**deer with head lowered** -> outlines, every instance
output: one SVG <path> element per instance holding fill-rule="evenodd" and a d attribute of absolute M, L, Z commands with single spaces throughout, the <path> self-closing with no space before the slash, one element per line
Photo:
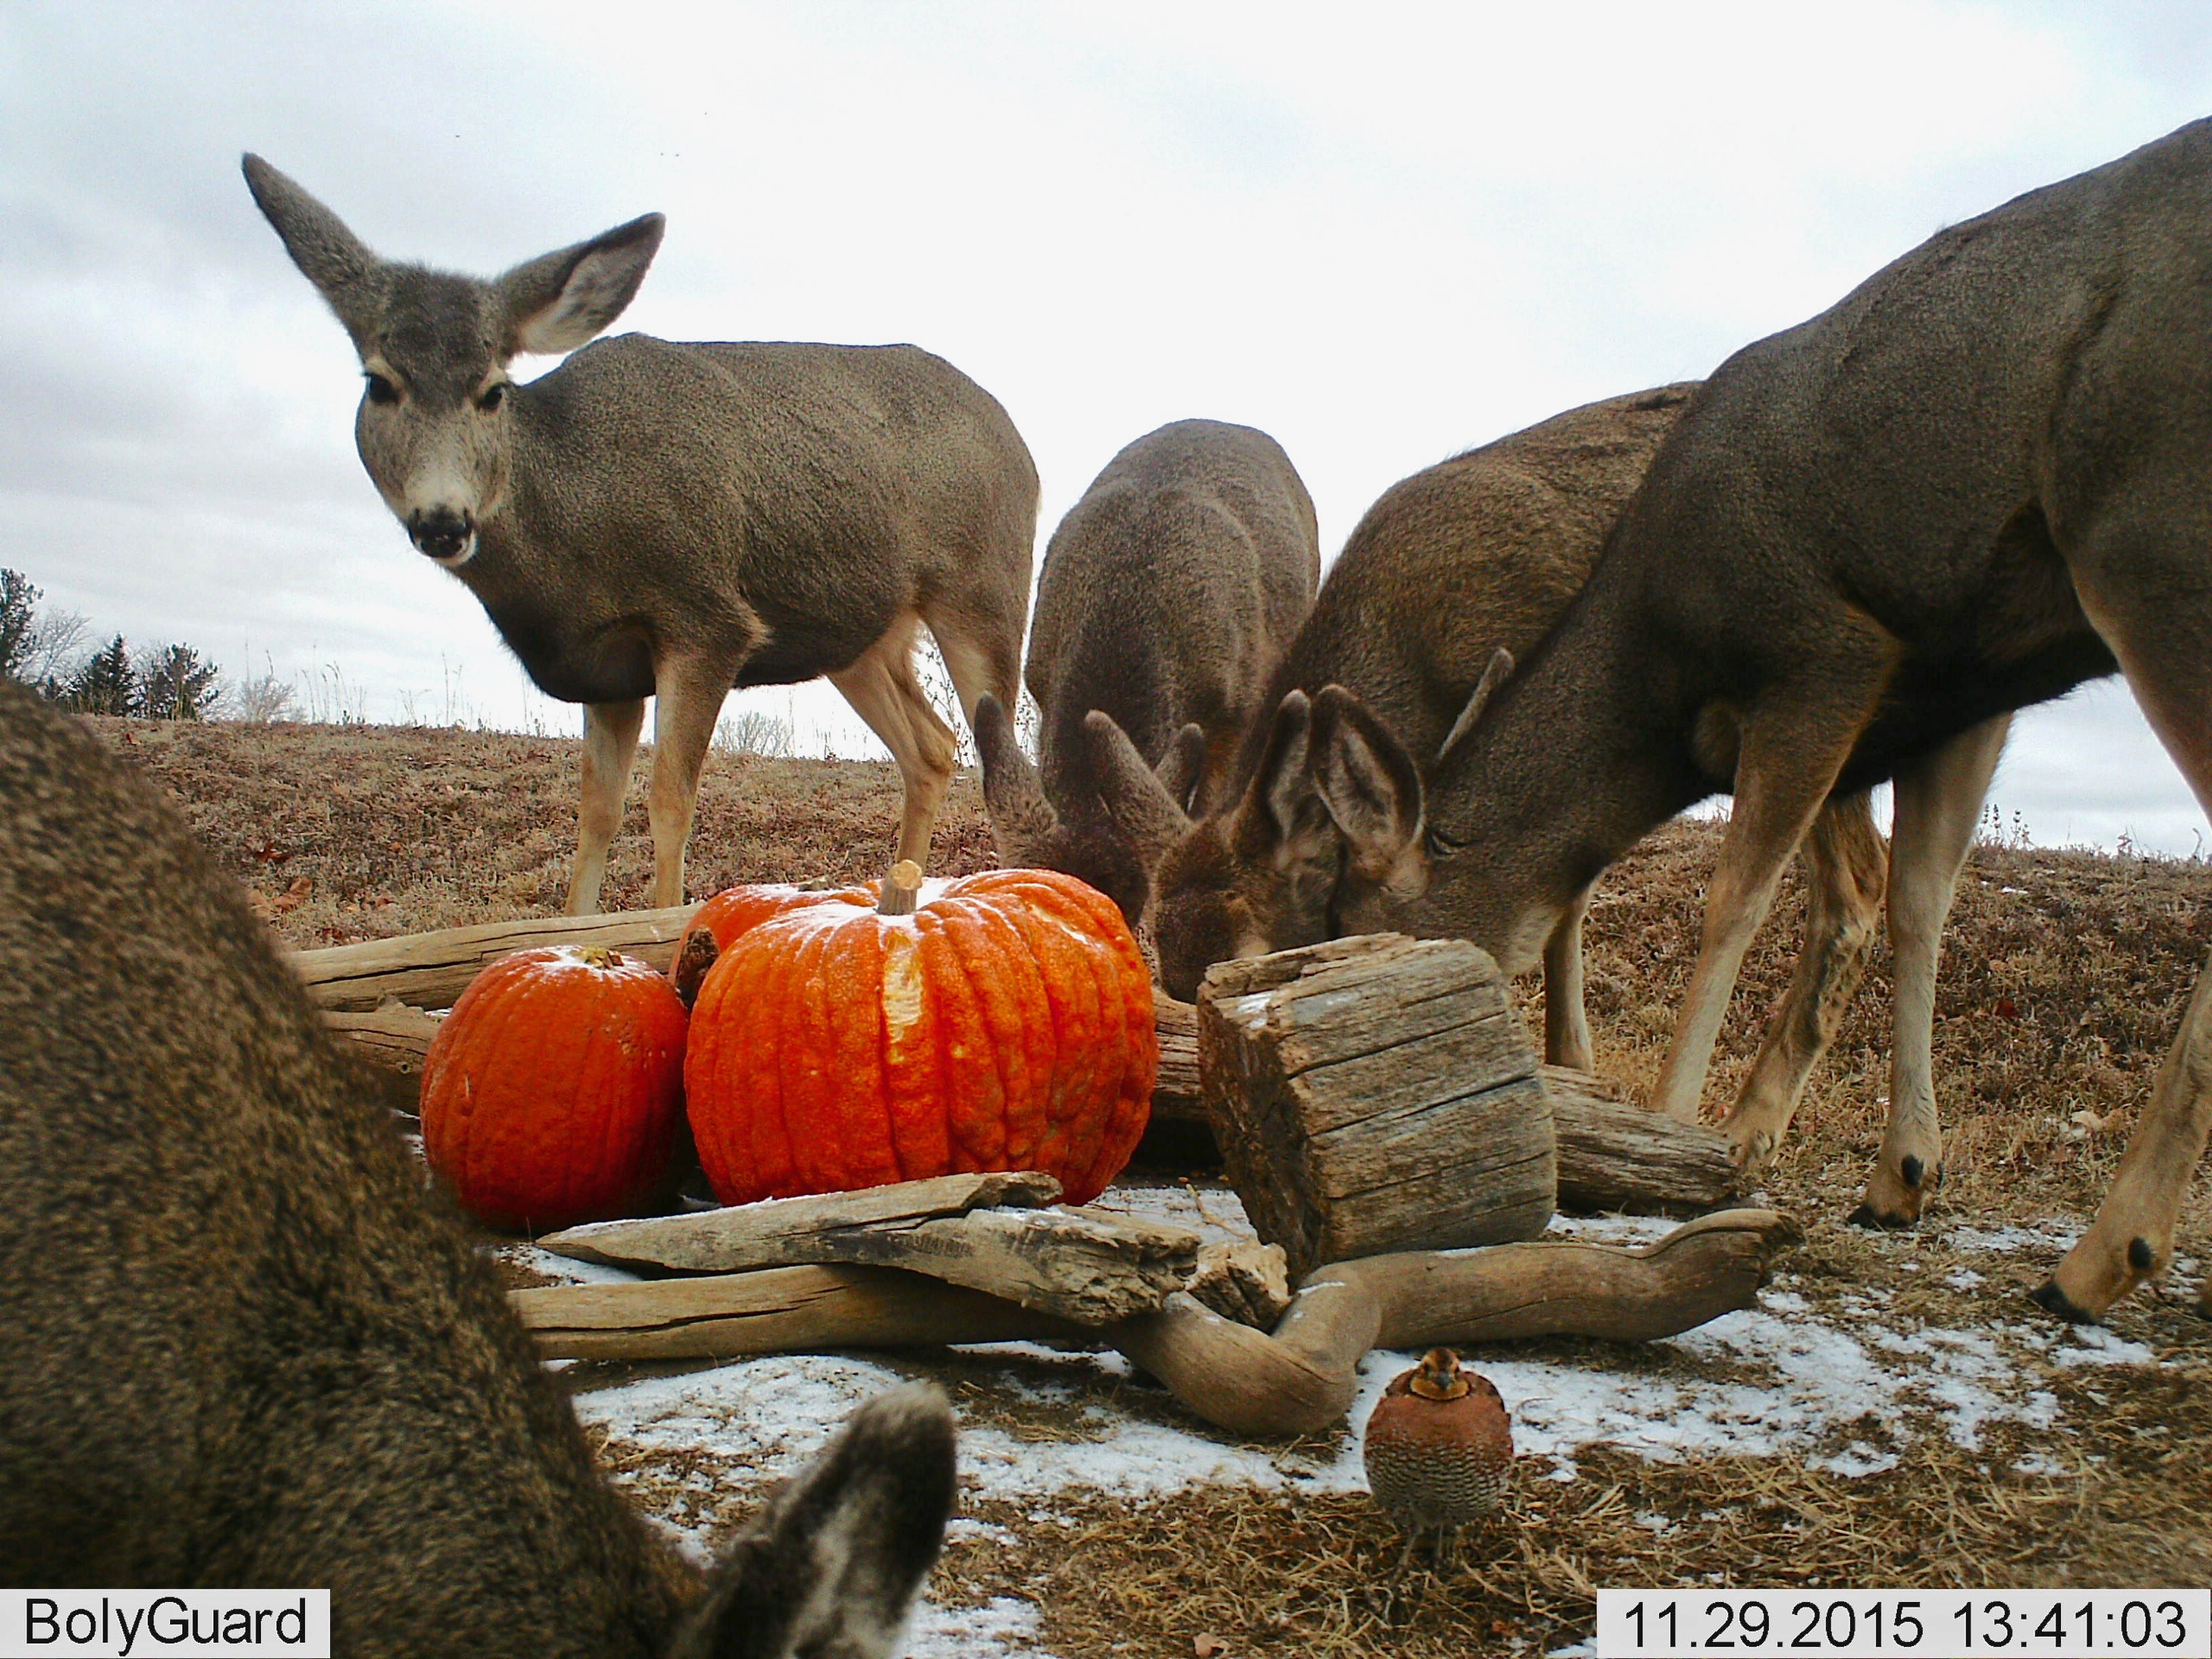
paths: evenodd
<path fill-rule="evenodd" d="M 617 827 L 648 696 L 656 701 L 649 813 L 654 850 L 653 905 L 678 905 L 699 776 L 724 698 L 732 687 L 796 683 L 826 675 L 892 753 L 905 787 L 896 857 L 926 864 L 931 829 L 955 766 L 955 740 L 918 681 L 911 655 L 924 625 L 938 643 L 967 719 L 987 692 L 1010 704 L 1016 690 L 1038 488 L 1029 452 L 997 401 L 945 362 L 913 347 L 670 342 L 635 334 L 592 343 L 633 298 L 662 237 L 663 218 L 651 214 L 484 282 L 381 259 L 296 183 L 252 155 L 243 167 L 256 202 L 353 339 L 366 376 L 356 437 L 368 473 L 418 549 L 469 586 L 539 690 L 586 709 L 579 847 L 566 902 L 572 915 L 597 910 L 609 846 Z M 508 377 L 516 355 L 568 353 L 561 367 L 526 384 Z"/>
<path fill-rule="evenodd" d="M 2203 807 L 2212 801 L 2212 122 L 2197 122 L 2122 158 L 1942 231 L 1811 320 L 1743 349 L 1718 369 L 1667 441 L 1576 602 L 1426 781 L 1426 808 L 1406 788 L 1372 814 L 1381 845 L 1425 844 L 1431 891 L 1449 891 L 1473 937 L 1511 962 L 1547 932 L 1591 877 L 1655 823 L 1703 795 L 1731 788 L 1735 806 L 1707 898 L 1703 945 L 1656 1102 L 1678 1115 L 1693 1111 L 1739 963 L 1793 848 L 1828 800 L 1891 776 L 1899 784 L 1899 866 L 1917 841 L 1928 896 L 1920 926 L 1939 927 L 1986 776 L 1992 720 L 2118 670 Z M 2063 1317 L 2093 1318 L 2172 1261 L 2177 1218 L 2212 1127 L 2212 969 L 2198 983 L 2100 1212 L 2036 1297 Z M 1934 790 L 1948 805 L 1907 836 L 1905 800 L 1944 775 L 1974 786 Z M 1395 775 L 1363 758 L 1361 740 L 1340 744 L 1340 761 L 1374 781 Z"/>
<path fill-rule="evenodd" d="M 600 1475 L 561 1386 L 541 1368 L 495 1276 L 449 1204 L 435 1200 L 379 1097 L 343 1057 L 262 925 L 177 816 L 76 724 L 0 685 L 0 1313 L 11 1344 L 0 1391 L 0 1582 L 19 1587 L 328 1587 L 334 1655 L 477 1654 L 881 1659 L 939 1549 L 956 1481 L 951 1414 L 933 1389 L 906 1388 L 870 1402 L 707 1575 L 690 1571 Z"/>
<path fill-rule="evenodd" d="M 1042 714 L 1036 766 L 1022 752 L 1006 711 L 989 697 L 978 708 L 975 728 L 988 805 L 1004 863 L 1061 870 L 1105 892 L 1137 928 L 1151 889 L 1145 860 L 1109 814 L 1092 770 L 1084 721 L 1095 711 L 1116 723 L 1178 804 L 1201 811 L 1211 803 L 1245 733 L 1262 708 L 1270 677 L 1311 606 L 1319 576 L 1318 532 L 1310 497 L 1289 459 L 1273 438 L 1246 426 L 1186 419 L 1137 439 L 1115 455 L 1054 532 L 1040 578 L 1024 678 Z"/>
<path fill-rule="evenodd" d="M 1538 925 L 1508 942 L 1483 937 L 1481 915 L 1431 864 L 1420 805 L 1445 817 L 1441 781 L 1517 653 L 1530 652 L 1577 599 L 1609 531 L 1698 388 L 1683 384 L 1578 408 L 1415 475 L 1386 491 L 1354 529 L 1270 690 L 1271 714 L 1248 738 L 1235 785 L 1211 812 L 1188 816 L 1146 776 L 1115 731 L 1093 731 L 1113 811 L 1154 862 L 1157 892 L 1148 922 L 1165 988 L 1188 998 L 1210 963 L 1384 927 L 1421 934 L 1470 936 L 1490 945 L 1510 972 L 1544 964 L 1547 1060 L 1587 1069 L 1592 1059 L 1582 981 L 1581 924 L 1596 864 Z M 1792 981 L 1740 1093 L 1735 1117 L 1766 1130 L 1736 1145 L 1747 1178 L 1770 1158 L 1860 981 L 1883 898 L 1887 860 L 1863 791 L 1831 799 L 1804 842 L 1809 892 L 1804 943 Z M 1926 1077 L 1933 1005 L 1916 1003 L 1901 988 L 1933 980 L 1934 938 L 1899 932 L 1899 1119 L 1914 1121 L 1912 1079 Z M 1878 1170 L 1860 1218 L 1887 1220 L 1919 1190 Z M 1987 768 L 1953 788 L 1973 823 Z M 2001 720 L 1984 732 L 1976 757 L 1992 760 L 2004 734 Z"/>

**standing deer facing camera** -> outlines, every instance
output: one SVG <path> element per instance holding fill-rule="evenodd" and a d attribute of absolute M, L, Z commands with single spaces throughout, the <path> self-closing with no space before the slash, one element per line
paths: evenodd
<path fill-rule="evenodd" d="M 657 700 L 649 810 L 655 854 L 654 905 L 684 901 L 684 856 L 702 767 L 725 696 L 733 686 L 796 683 L 826 675 L 895 757 L 906 791 L 896 857 L 926 863 L 931 828 L 954 769 L 955 740 L 918 683 L 910 655 L 924 624 L 939 643 L 966 717 L 987 692 L 1011 705 L 1016 690 L 1038 489 L 1032 460 L 1001 406 L 948 364 L 911 346 L 672 343 L 632 334 L 587 345 L 632 299 L 660 241 L 664 220 L 652 214 L 483 282 L 378 258 L 323 204 L 255 155 L 243 167 L 255 201 L 352 337 L 366 375 L 356 436 L 366 470 L 417 548 L 466 583 L 540 690 L 586 708 L 579 850 L 566 901 L 570 914 L 594 912 L 649 696 Z M 516 355 L 574 352 L 562 365 L 528 384 L 507 378 Z"/>
<path fill-rule="evenodd" d="M 1176 802 L 1202 811 L 1212 802 L 1249 727 L 1265 708 L 1268 679 L 1311 607 L 1319 576 L 1318 532 L 1310 497 L 1288 457 L 1271 437 L 1249 427 L 1186 419 L 1138 438 L 1115 455 L 1054 532 L 1041 575 L 1024 678 L 1042 714 L 1036 767 L 1023 755 L 1005 709 L 987 700 L 975 724 L 986 797 L 1004 862 L 1064 871 L 1108 894 L 1137 928 L 1151 888 L 1146 860 L 1107 812 L 1084 725 L 1093 710 L 1116 722 Z"/>
<path fill-rule="evenodd" d="M 689 1570 L 600 1475 L 562 1387 L 542 1370 L 492 1271 L 449 1205 L 434 1201 L 389 1113 L 343 1058 L 264 927 L 176 816 L 82 729 L 13 685 L 0 685 L 0 1321 L 9 1346 L 0 1375 L 0 1583 L 18 1587 L 329 1588 L 333 1654 L 349 1659 L 510 1654 L 593 1659 L 884 1659 L 939 1547 L 956 1482 L 951 1415 L 933 1389 L 901 1389 L 862 1407 L 814 1466 L 781 1493 L 709 1574 Z"/>
<path fill-rule="evenodd" d="M 1738 967 L 1788 859 L 1826 801 L 1887 778 L 1915 779 L 1984 776 L 1993 719 L 2118 670 L 2204 809 L 2212 809 L 2212 122 L 2197 122 L 2124 157 L 1942 231 L 1808 322 L 1747 347 L 1719 368 L 1669 436 L 1572 606 L 1427 779 L 1427 805 L 1401 789 L 1369 814 L 1379 847 L 1417 848 L 1477 940 L 1511 963 L 1546 935 L 1595 874 L 1656 824 L 1705 794 L 1732 788 L 1735 807 L 1707 898 L 1703 946 L 1655 1103 L 1680 1115 L 1693 1113 Z M 2198 983 L 2100 1212 L 2037 1297 L 2063 1316 L 2090 1319 L 2172 1261 L 2177 1218 L 2212 1128 L 2212 969 Z M 1929 868 L 1955 870 L 1974 820 L 1978 786 L 1925 835 Z M 1364 739 L 1338 746 L 1336 763 L 1372 787 L 1389 787 Z"/>

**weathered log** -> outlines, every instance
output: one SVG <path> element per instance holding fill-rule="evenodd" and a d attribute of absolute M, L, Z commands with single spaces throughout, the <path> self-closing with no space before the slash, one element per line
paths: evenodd
<path fill-rule="evenodd" d="M 292 961 L 313 996 L 325 1009 L 354 1012 L 373 1011 L 391 998 L 421 1008 L 450 1007 L 484 964 L 519 950 L 549 945 L 601 945 L 635 954 L 657 967 L 667 968 L 696 905 L 601 915 L 520 919 L 295 952 Z"/>
<path fill-rule="evenodd" d="M 1464 1346 L 1556 1334 L 1637 1341 L 1668 1335 L 1752 1304 L 1774 1255 L 1801 1236 L 1790 1218 L 1770 1211 L 1737 1210 L 1700 1218 L 1636 1250 L 1577 1242 L 1519 1243 L 1467 1251 L 1411 1253 L 1329 1265 L 1310 1276 L 1273 1334 L 1235 1322 L 1179 1291 L 1162 1309 L 1094 1332 L 983 1294 L 890 1267 L 787 1267 L 708 1278 L 511 1291 L 509 1300 L 547 1358 L 608 1358 L 706 1357 L 872 1346 L 1103 1337 L 1159 1378 L 1194 1415 L 1233 1432 L 1266 1437 L 1309 1433 L 1342 1419 L 1357 1389 L 1356 1364 L 1371 1346 Z"/>
<path fill-rule="evenodd" d="M 1195 1005 L 1171 999 L 1156 988 L 1154 1001 L 1155 1028 L 1159 1054 L 1152 1109 L 1154 1118 L 1206 1123 L 1206 1117 L 1201 1103 Z"/>
<path fill-rule="evenodd" d="M 1034 1173 L 1020 1176 L 955 1176 L 819 1198 L 776 1200 L 684 1216 L 593 1224 L 545 1237 L 538 1243 L 556 1254 L 616 1265 L 723 1273 L 777 1265 L 853 1263 L 902 1267 L 987 1292 L 1079 1325 L 1097 1326 L 1156 1310 L 1196 1272 L 1200 1238 L 1186 1231 L 1086 1208 L 1002 1207 L 1051 1203 L 1060 1189 L 1051 1177 Z"/>
<path fill-rule="evenodd" d="M 509 1291 L 509 1300 L 545 1358 L 587 1359 L 697 1358 L 1082 1336 L 1090 1333 L 1004 1299 L 897 1268 L 861 1266 L 805 1266 L 766 1268 L 746 1273 L 622 1284 L 542 1287 Z"/>
<path fill-rule="evenodd" d="M 1580 1071 L 1546 1065 L 1540 1073 L 1551 1103 L 1557 1142 L 1559 1210 L 1571 1213 L 1624 1212 L 1692 1215 L 1727 1202 L 1738 1194 L 1741 1182 L 1725 1137 L 1710 1127 L 1686 1123 L 1624 1100 L 1619 1085 Z"/>
<path fill-rule="evenodd" d="M 1203 1103 L 1232 1183 L 1261 1239 L 1283 1246 L 1295 1275 L 1325 1262 L 1409 1249 L 1457 1248 L 1535 1237 L 1554 1212 L 1557 1180 L 1553 1127 L 1536 1055 L 1491 957 L 1466 941 L 1370 935 L 1213 966 L 1201 986 L 1198 1017 Z"/>

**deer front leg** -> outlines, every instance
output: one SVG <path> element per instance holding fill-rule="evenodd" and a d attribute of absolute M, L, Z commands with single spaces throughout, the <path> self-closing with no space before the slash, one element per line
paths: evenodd
<path fill-rule="evenodd" d="M 1857 732 L 1863 713 L 1832 694 L 1825 707 L 1770 708 L 1742 731 L 1736 768 L 1735 810 L 1707 893 L 1702 945 L 1664 1072 L 1651 1102 L 1654 1108 L 1683 1121 L 1695 1121 L 1711 1059 L 1746 951 L 1771 906 L 1780 877 L 1832 789 Z M 1862 707 L 1870 708 L 1881 680 L 1875 677 Z"/>
<path fill-rule="evenodd" d="M 1592 890 L 1586 888 L 1568 905 L 1547 943 L 1543 953 L 1546 1063 L 1584 1071 L 1594 1070 L 1594 1052 L 1585 1003 L 1582 933 Z"/>
<path fill-rule="evenodd" d="M 1855 1225 L 1908 1227 L 1918 1220 L 1927 1194 L 1942 1179 L 1942 1140 L 1933 1085 L 1932 1027 L 1941 936 L 1995 767 L 2011 723 L 2007 714 L 1971 729 L 1896 775 L 1888 915 L 1896 982 L 1889 1117 L 1884 1139 L 1863 1202 L 1849 1218 Z"/>
<path fill-rule="evenodd" d="M 1753 1066 L 1723 1128 L 1745 1177 L 1753 1179 L 1764 1171 L 1785 1137 L 1814 1067 L 1829 1045 L 1861 981 L 1879 919 L 1889 857 L 1874 825 L 1869 794 L 1863 792 L 1832 799 L 1820 812 L 1800 852 L 1808 886 L 1804 939 L 1786 997 L 1770 1023 Z"/>
<path fill-rule="evenodd" d="M 722 704 L 734 681 L 735 668 L 726 658 L 670 659 L 657 663 L 653 749 L 648 804 L 655 860 L 655 876 L 650 902 L 656 908 L 684 902 L 685 850 L 693 819 L 700 777 Z"/>
<path fill-rule="evenodd" d="M 565 913 L 573 915 L 597 915 L 610 845 L 619 824 L 644 713 L 643 700 L 586 706 L 578 850 L 565 902 Z"/>

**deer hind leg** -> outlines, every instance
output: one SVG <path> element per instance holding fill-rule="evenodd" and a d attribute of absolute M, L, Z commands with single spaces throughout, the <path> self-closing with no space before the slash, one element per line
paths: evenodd
<path fill-rule="evenodd" d="M 1585 889 L 1568 905 L 1543 950 L 1546 1063 L 1586 1071 L 1593 1070 L 1594 1053 L 1585 1004 L 1582 933 L 1592 889 Z"/>
<path fill-rule="evenodd" d="M 953 733 L 933 707 L 916 675 L 912 655 L 918 619 L 908 612 L 848 667 L 829 677 L 841 695 L 890 750 L 902 775 L 904 799 L 896 857 L 926 866 L 933 823 L 955 769 L 957 746 Z"/>
<path fill-rule="evenodd" d="M 565 902 L 565 913 L 573 915 L 597 915 L 609 848 L 618 829 L 644 714 L 644 701 L 586 705 L 578 849 Z"/>
<path fill-rule="evenodd" d="M 1932 1024 L 1941 937 L 1993 771 L 2011 724 L 2008 714 L 1970 729 L 1896 775 L 1889 915 L 1895 983 L 1890 1110 L 1885 1137 L 1863 1203 L 1849 1219 L 1856 1225 L 1908 1227 L 1918 1220 L 1925 1198 L 1942 1178 L 1942 1142 L 1933 1081 Z"/>
<path fill-rule="evenodd" d="M 1803 942 L 1785 999 L 1770 1023 L 1753 1066 L 1723 1128 L 1738 1167 L 1748 1179 L 1766 1169 L 1787 1133 L 1814 1067 L 1830 1044 L 1862 980 L 1880 915 L 1889 856 L 1874 824 L 1869 793 L 1832 798 L 1817 816 L 1800 852 L 1808 890 Z"/>
<path fill-rule="evenodd" d="M 2112 1182 L 2094 1221 L 2034 1299 L 2066 1319 L 2094 1320 L 2137 1285 L 2161 1275 L 2172 1261 L 2177 1220 L 2212 1130 L 2212 962 L 2201 973 L 2176 1037 L 2164 1060 Z M 2212 815 L 2212 660 L 2205 651 L 2212 619 L 2212 575 L 2204 563 L 2202 535 L 2195 533 L 2163 568 L 2148 561 L 2121 572 L 2125 587 L 2106 586 L 2111 567 L 2075 568 L 2075 586 L 2092 623 L 2117 654 L 2140 708 L 2187 780 L 2203 811 Z M 2200 1310 L 2212 1317 L 2212 1273 L 2200 1290 Z"/>
<path fill-rule="evenodd" d="M 973 731 L 977 702 L 987 692 L 996 696 L 1011 719 L 1018 714 L 1019 662 L 1024 618 L 1018 615 L 1010 619 L 991 617 L 980 622 L 962 610 L 926 600 L 922 614 L 952 681 L 963 715 Z"/>

